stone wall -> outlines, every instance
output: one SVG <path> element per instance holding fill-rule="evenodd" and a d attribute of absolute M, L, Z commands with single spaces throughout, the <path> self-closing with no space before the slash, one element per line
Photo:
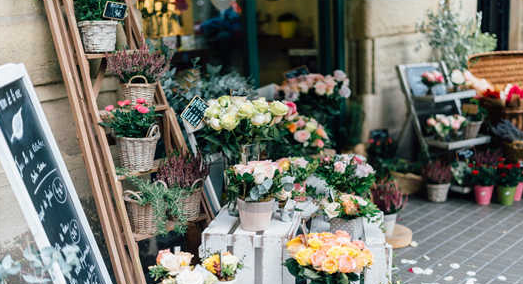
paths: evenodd
<path fill-rule="evenodd" d="M 354 0 L 347 2 L 349 61 L 349 72 L 355 88 L 354 93 L 363 97 L 365 107 L 366 119 L 364 126 L 364 135 L 368 134 L 369 130 L 380 128 L 388 128 L 394 135 L 399 131 L 406 117 L 406 107 L 396 71 L 395 65 L 430 61 L 432 56 L 431 50 L 426 46 L 424 37 L 416 31 L 416 24 L 423 20 L 427 10 L 437 8 L 438 0 Z M 451 0 L 452 7 L 461 12 L 462 17 L 472 17 L 477 10 L 477 0 Z"/>
<path fill-rule="evenodd" d="M 85 167 L 76 135 L 76 127 L 71 112 L 66 90 L 63 84 L 59 64 L 54 48 L 52 37 L 46 17 L 43 1 L 39 0 L 0 0 L 0 39 L 0 65 L 8 63 L 24 63 L 28 71 L 53 132 L 78 194 L 90 221 L 93 227 L 97 228 L 97 216 Z M 26 246 L 31 237 L 20 207 L 6 178 L 4 171 L 0 167 L 0 233 L 0 259 L 5 252 L 17 252 L 20 246 Z M 108 79 L 103 85 L 104 97 L 113 96 L 116 85 L 114 79 Z M 95 234 L 99 239 L 101 235 L 99 229 L 95 229 Z"/>

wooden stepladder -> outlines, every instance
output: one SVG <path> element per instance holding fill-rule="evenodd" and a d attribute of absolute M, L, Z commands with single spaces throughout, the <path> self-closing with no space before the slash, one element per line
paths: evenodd
<path fill-rule="evenodd" d="M 123 190 L 122 181 L 128 176 L 118 176 L 105 129 L 100 125 L 102 112 L 98 106 L 97 99 L 100 92 L 107 65 L 107 57 L 112 55 L 100 54 L 86 54 L 83 48 L 74 12 L 73 0 L 44 0 L 47 15 L 68 96 L 77 130 L 77 135 L 84 159 L 92 190 L 116 280 L 120 284 L 146 284 L 145 277 L 139 256 L 138 241 L 154 237 L 153 235 L 139 235 L 132 232 L 123 197 Z M 174 152 L 174 146 L 180 153 L 188 153 L 188 149 L 184 139 L 175 113 L 170 107 L 159 82 L 156 89 L 155 100 L 156 110 L 163 114 L 161 125 L 165 150 L 168 155 Z M 132 49 L 139 47 L 144 40 L 139 28 L 137 19 L 132 10 L 132 4 L 130 0 L 124 0 L 129 8 L 128 16 L 123 23 L 128 46 Z M 205 213 L 197 220 L 209 223 L 212 217 L 205 195 L 202 199 L 203 206 Z M 90 60 L 101 60 L 100 67 L 93 78 L 91 78 Z M 134 172 L 129 174 L 136 176 L 149 175 L 157 171 L 157 167 L 147 172 Z"/>

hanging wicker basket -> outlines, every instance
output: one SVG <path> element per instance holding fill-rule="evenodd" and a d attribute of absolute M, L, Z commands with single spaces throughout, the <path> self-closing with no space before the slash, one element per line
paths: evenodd
<path fill-rule="evenodd" d="M 117 21 L 105 20 L 100 21 L 84 21 L 78 22 L 78 26 L 84 47 L 84 51 L 87 53 L 94 53 L 111 52 L 115 50 L 116 42 L 116 33 Z"/>
<path fill-rule="evenodd" d="M 145 99 L 147 105 L 152 105 L 154 102 L 154 98 L 156 87 L 156 83 L 149 83 L 146 77 L 142 75 L 136 75 L 131 77 L 128 83 L 121 84 L 122 92 L 125 100 L 131 100 L 133 104 L 136 104 L 136 99 L 140 98 Z M 144 83 L 134 83 L 137 79 L 141 79 Z"/>
<path fill-rule="evenodd" d="M 192 193 L 189 195 L 180 199 L 182 214 L 188 221 L 194 221 L 198 219 L 200 215 L 201 207 L 201 195 L 203 188 L 203 181 L 205 181 L 201 178 L 195 181 L 191 187 Z"/>
<path fill-rule="evenodd" d="M 130 190 L 126 190 L 124 193 L 124 199 L 132 231 L 136 234 L 153 235 L 157 234 L 157 227 L 156 223 L 153 209 L 151 203 L 144 206 L 140 205 L 142 199 L 139 193 Z M 167 185 L 162 181 L 157 181 L 154 183 L 160 183 L 167 188 Z"/>
<path fill-rule="evenodd" d="M 117 145 L 119 152 L 120 163 L 122 167 L 132 171 L 144 172 L 151 170 L 154 166 L 154 156 L 156 149 L 156 145 L 160 137 L 159 125 L 152 125 L 148 132 L 147 137 L 143 138 L 139 138 L 117 137 Z"/>

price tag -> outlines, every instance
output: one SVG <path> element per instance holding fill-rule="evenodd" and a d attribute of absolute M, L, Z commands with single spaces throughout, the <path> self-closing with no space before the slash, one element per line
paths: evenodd
<path fill-rule="evenodd" d="M 107 1 L 104 10 L 103 14 L 103 18 L 115 20 L 123 20 L 126 18 L 127 14 L 127 6 L 125 3 L 119 2 Z"/>
<path fill-rule="evenodd" d="M 205 101 L 198 96 L 195 96 L 187 106 L 181 114 L 181 118 L 183 119 L 194 128 L 198 128 L 204 117 L 205 112 L 208 107 L 208 106 Z"/>

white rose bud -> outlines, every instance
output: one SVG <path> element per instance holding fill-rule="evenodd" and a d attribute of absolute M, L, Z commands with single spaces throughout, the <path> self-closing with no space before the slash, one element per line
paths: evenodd
<path fill-rule="evenodd" d="M 220 120 L 216 118 L 211 118 L 209 122 L 210 127 L 217 131 L 220 131 L 222 128 L 220 124 Z"/>
<path fill-rule="evenodd" d="M 283 103 L 278 101 L 275 101 L 270 104 L 270 111 L 273 115 L 278 116 L 282 116 L 288 113 L 288 107 L 284 104 Z"/>
<path fill-rule="evenodd" d="M 267 112 L 269 108 L 269 104 L 266 101 L 264 97 L 260 98 L 259 98 L 253 101 L 252 102 L 254 106 L 258 112 L 263 113 Z"/>
<path fill-rule="evenodd" d="M 220 123 L 221 127 L 229 131 L 231 131 L 235 129 L 238 124 L 238 120 L 236 119 L 236 115 L 233 113 L 227 113 L 221 117 Z"/>
<path fill-rule="evenodd" d="M 251 123 L 256 126 L 262 126 L 265 122 L 265 115 L 261 113 L 256 113 L 251 119 Z"/>

